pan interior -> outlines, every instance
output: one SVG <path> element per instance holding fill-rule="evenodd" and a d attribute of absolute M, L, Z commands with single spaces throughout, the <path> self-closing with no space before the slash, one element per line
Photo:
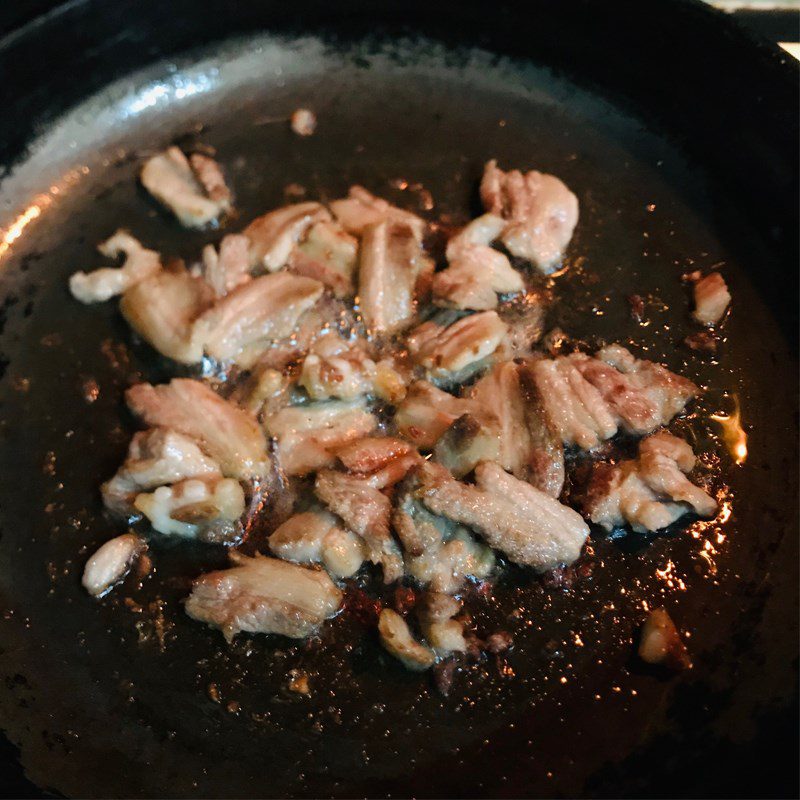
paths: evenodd
<path fill-rule="evenodd" d="M 258 38 L 237 41 L 179 63 L 163 63 L 92 98 L 46 130 L 0 187 L 3 215 L 0 327 L 0 585 L 4 724 L 31 781 L 68 795 L 223 796 L 354 794 L 542 795 L 636 791 L 644 762 L 667 749 L 646 777 L 670 782 L 672 764 L 702 763 L 702 743 L 743 745 L 793 681 L 791 637 L 761 638 L 790 622 L 792 575 L 770 568 L 777 559 L 794 564 L 791 497 L 796 497 L 794 397 L 773 387 L 794 385 L 794 363 L 770 311 L 750 279 L 769 256 L 734 206 L 665 136 L 543 68 L 421 41 L 340 48 L 315 39 Z M 436 203 L 427 216 L 462 223 L 476 212 L 476 187 L 484 161 L 495 156 L 503 167 L 537 168 L 560 176 L 580 197 L 581 218 L 550 322 L 587 342 L 620 341 L 699 382 L 706 393 L 677 428 L 695 444 L 723 511 L 718 519 L 648 538 L 592 536 L 592 574 L 569 588 L 547 585 L 522 571 L 508 570 L 489 597 L 471 597 L 467 605 L 481 631 L 511 631 L 516 645 L 506 658 L 477 665 L 460 674 L 448 698 L 392 661 L 353 614 L 344 613 L 310 646 L 274 637 L 240 637 L 233 645 L 184 616 L 181 604 L 192 576 L 226 562 L 220 549 L 174 541 L 152 542 L 155 575 L 140 589 L 128 586 L 97 603 L 79 588 L 83 563 L 95 547 L 122 530 L 103 515 L 97 489 L 121 461 L 135 423 L 124 413 L 122 393 L 132 380 L 164 381 L 175 369 L 131 337 L 113 302 L 87 308 L 72 300 L 65 287 L 69 273 L 101 265 L 94 247 L 121 226 L 164 255 L 192 260 L 223 231 L 186 232 L 148 200 L 135 181 L 142 157 L 174 141 L 194 140 L 215 147 L 237 195 L 238 226 L 288 199 L 287 186 L 300 185 L 309 199 L 332 199 L 354 182 L 417 211 L 425 189 Z M 735 299 L 718 357 L 703 357 L 680 344 L 693 329 L 683 272 L 720 265 Z M 664 605 L 688 636 L 695 666 L 689 675 L 671 679 L 639 668 L 631 657 L 635 633 L 648 608 Z M 746 462 L 737 465 L 709 414 L 730 415 L 739 407 L 748 437 Z M 287 118 L 298 105 L 312 108 L 320 119 L 316 135 L 304 140 L 290 133 Z M 310 697 L 286 691 L 293 669 L 311 675 Z M 627 297 L 635 293 L 648 301 L 645 324 L 632 319 Z"/>

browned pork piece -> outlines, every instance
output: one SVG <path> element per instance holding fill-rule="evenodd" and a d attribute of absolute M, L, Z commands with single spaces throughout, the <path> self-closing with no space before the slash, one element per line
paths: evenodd
<path fill-rule="evenodd" d="M 506 220 L 507 224 L 500 236 L 501 241 L 513 255 L 530 261 L 546 275 L 559 266 L 578 220 L 579 211 L 577 198 L 557 177 L 532 170 L 526 173 L 515 170 L 504 172 L 497 167 L 497 162 L 493 160 L 486 164 L 480 190 L 482 202 L 487 211 Z"/>
<path fill-rule="evenodd" d="M 373 195 L 367 190 L 360 186 L 351 186 L 347 198 L 336 200 L 330 203 L 330 208 L 337 220 L 345 229 L 349 233 L 360 237 L 367 226 L 378 224 L 385 222 L 405 224 L 411 228 L 416 238 L 421 242 L 424 236 L 426 225 L 424 220 L 412 213 L 392 205 L 386 201 Z"/>
<path fill-rule="evenodd" d="M 290 118 L 290 126 L 293 132 L 300 136 L 311 136 L 315 131 L 317 124 L 317 118 L 312 110 L 304 108 L 298 108 L 292 114 Z"/>
<path fill-rule="evenodd" d="M 231 209 L 231 197 L 219 167 L 213 159 L 200 155 L 193 155 L 191 163 L 179 148 L 173 146 L 149 159 L 143 167 L 140 178 L 143 185 L 157 200 L 170 209 L 185 227 L 201 228 L 217 220 Z"/>
<path fill-rule="evenodd" d="M 357 342 L 348 342 L 335 333 L 327 333 L 314 342 L 303 363 L 299 383 L 315 401 L 332 398 L 351 399 L 370 394 L 392 403 L 398 403 L 405 396 L 405 379 L 395 366 L 392 358 L 384 358 L 377 363 L 370 358 L 362 345 Z"/>
<path fill-rule="evenodd" d="M 496 308 L 498 304 L 498 294 L 505 294 L 523 291 L 524 283 L 519 273 L 514 270 L 505 255 L 485 245 L 472 245 L 458 250 L 447 269 L 434 275 L 432 289 L 435 304 L 444 307 L 471 310 L 485 310 Z"/>
<path fill-rule="evenodd" d="M 449 469 L 455 477 L 460 478 L 468 474 L 482 461 L 497 461 L 501 459 L 503 443 L 501 423 L 496 416 L 483 413 L 466 413 L 454 421 L 438 440 L 434 448 L 434 455 L 437 461 Z"/>
<path fill-rule="evenodd" d="M 468 485 L 455 480 L 440 465 L 424 462 L 420 472 L 422 487 L 419 498 L 433 512 L 469 526 L 479 532 L 491 546 L 505 553 L 512 561 L 543 571 L 574 562 L 578 557 L 590 530 L 579 514 L 527 483 L 514 478 L 495 463 L 484 462 L 475 469 L 476 485 Z"/>
<path fill-rule="evenodd" d="M 678 670 L 691 668 L 692 664 L 687 650 L 673 621 L 666 610 L 662 608 L 651 610 L 643 626 L 638 651 L 640 658 L 649 664 L 663 665 L 671 669 Z"/>
<path fill-rule="evenodd" d="M 485 311 L 464 317 L 444 328 L 432 321 L 425 322 L 410 333 L 407 339 L 408 348 L 415 363 L 425 368 L 433 379 L 459 382 L 481 368 L 487 358 L 495 352 L 506 334 L 507 328 L 495 311 Z"/>
<path fill-rule="evenodd" d="M 689 380 L 671 372 L 661 365 L 650 361 L 636 359 L 629 351 L 620 345 L 615 344 L 602 348 L 593 359 L 576 353 L 569 357 L 587 380 L 597 388 L 622 427 L 632 433 L 639 435 L 647 434 L 664 425 L 684 409 L 686 405 L 698 392 L 697 386 Z"/>
<path fill-rule="evenodd" d="M 119 230 L 110 238 L 98 246 L 99 253 L 109 258 L 116 258 L 121 255 L 125 255 L 125 263 L 120 267 L 102 268 L 89 273 L 77 272 L 72 275 L 69 281 L 70 291 L 75 298 L 86 304 L 105 301 L 128 290 L 133 286 L 157 273 L 161 270 L 161 260 L 158 252 L 146 249 L 133 237 L 125 231 Z"/>
<path fill-rule="evenodd" d="M 82 577 L 82 585 L 93 597 L 101 597 L 112 589 L 114 585 L 124 578 L 140 555 L 147 550 L 147 545 L 143 539 L 131 532 L 114 538 L 104 543 L 87 562 Z"/>
<path fill-rule="evenodd" d="M 403 544 L 406 571 L 431 591 L 452 594 L 460 590 L 468 578 L 481 579 L 486 578 L 496 565 L 493 551 L 483 543 L 477 541 L 467 529 L 442 516 L 434 515 L 420 503 L 416 496 L 419 489 L 418 470 L 411 472 L 399 489 L 391 524 Z"/>
<path fill-rule="evenodd" d="M 450 595 L 434 592 L 428 592 L 423 597 L 416 609 L 421 629 L 428 643 L 433 649 L 437 657 L 444 658 L 455 652 L 467 652 L 467 643 L 464 636 L 463 623 L 453 618 L 461 611 L 461 603 Z"/>
<path fill-rule="evenodd" d="M 408 471 L 419 462 L 420 456 L 407 442 L 389 437 L 368 437 L 348 443 L 336 450 L 337 457 L 350 472 L 363 476 L 370 486 L 377 489 L 383 489 L 393 485 L 403 479 Z"/>
<path fill-rule="evenodd" d="M 265 269 L 269 272 L 275 272 L 286 265 L 295 246 L 315 223 L 330 220 L 330 214 L 324 206 L 316 202 L 305 202 L 282 207 L 257 218 L 248 225 L 242 233 L 250 240 L 249 258 L 251 267 Z"/>
<path fill-rule="evenodd" d="M 216 297 L 223 297 L 242 283 L 246 283 L 250 278 L 249 249 L 250 243 L 247 237 L 241 234 L 228 234 L 221 240 L 218 251 L 210 244 L 205 247 L 202 252 L 205 280 L 213 290 Z"/>
<path fill-rule="evenodd" d="M 161 486 L 152 492 L 137 495 L 134 501 L 134 507 L 146 516 L 155 530 L 162 534 L 179 536 L 214 543 L 231 543 L 241 536 L 240 518 L 245 510 L 244 492 L 237 480 L 219 477 L 202 479 L 192 478 L 170 486 Z"/>
<path fill-rule="evenodd" d="M 388 608 L 382 608 L 377 625 L 381 642 L 385 649 L 408 669 L 414 671 L 423 671 L 429 669 L 436 662 L 436 657 L 433 651 L 418 642 L 413 636 L 405 620 L 396 612 Z"/>
<path fill-rule="evenodd" d="M 359 275 L 359 304 L 364 321 L 371 332 L 379 334 L 392 334 L 407 328 L 416 314 L 418 300 L 429 289 L 434 267 L 433 261 L 425 255 L 412 227 L 402 222 L 383 221 L 366 227 L 363 231 L 361 247 Z"/>
<path fill-rule="evenodd" d="M 126 397 L 129 408 L 149 426 L 169 428 L 197 441 L 204 451 L 219 464 L 224 475 L 242 480 L 261 477 L 268 473 L 270 466 L 265 437 L 254 417 L 240 408 L 218 396 L 211 388 L 197 380 L 175 378 L 168 384 L 153 386 L 147 383 L 140 383 L 127 390 Z"/>
<path fill-rule="evenodd" d="M 334 615 L 341 605 L 342 595 L 326 573 L 260 555 L 250 558 L 231 551 L 232 568 L 204 574 L 195 580 L 192 591 L 184 607 L 190 617 L 220 629 L 229 642 L 239 632 L 280 634 L 293 638 L 304 638 L 317 632 L 324 621 Z"/>
<path fill-rule="evenodd" d="M 270 341 L 289 336 L 297 325 L 301 315 L 315 304 L 323 292 L 322 284 L 314 280 L 283 272 L 272 275 L 265 275 L 241 285 L 220 300 L 197 319 L 198 335 L 204 340 L 206 353 L 217 359 L 234 359 L 244 367 L 251 366 Z"/>
<path fill-rule="evenodd" d="M 135 433 L 129 445 L 127 458 L 115 475 L 101 487 L 104 503 L 111 511 L 123 515 L 134 513 L 133 501 L 138 493 L 163 485 L 175 483 L 191 478 L 222 478 L 219 465 L 203 453 L 194 440 L 175 431 L 165 428 L 155 428 Z"/>
<path fill-rule="evenodd" d="M 511 360 L 497 365 L 471 388 L 470 395 L 479 409 L 491 409 L 499 424 L 497 430 L 499 446 L 497 456 L 477 459 L 495 461 L 518 478 L 528 481 L 552 496 L 557 497 L 563 485 L 564 477 L 564 462 L 561 441 L 544 411 L 534 382 L 529 375 L 530 366 L 522 367 Z"/>
<path fill-rule="evenodd" d="M 120 309 L 127 322 L 141 337 L 162 354 L 180 363 L 191 364 L 201 362 L 203 355 L 202 331 L 195 326 L 195 320 L 211 303 L 214 294 L 201 278 L 194 277 L 184 269 L 174 271 L 161 271 L 128 289 L 121 299 Z"/>
<path fill-rule="evenodd" d="M 335 451 L 344 444 L 368 435 L 377 427 L 377 418 L 366 409 L 364 399 L 351 401 L 332 401 L 288 407 L 266 417 L 265 425 L 269 435 L 277 439 L 278 458 L 282 469 L 288 475 L 305 475 L 335 463 Z"/>
<path fill-rule="evenodd" d="M 290 255 L 288 264 L 290 270 L 296 274 L 316 279 L 331 289 L 336 298 L 349 298 L 355 294 L 354 275 L 357 264 L 358 240 L 346 232 L 338 223 L 331 221 L 321 221 L 311 227 L 305 239 L 295 246 Z"/>
<path fill-rule="evenodd" d="M 341 526 L 333 515 L 323 510 L 313 510 L 294 515 L 276 529 L 269 538 L 270 551 L 282 559 L 305 564 L 322 563 L 331 575 L 336 578 L 347 578 L 356 573 L 366 558 L 366 552 L 363 540 L 357 535 Z"/>
<path fill-rule="evenodd" d="M 663 431 L 641 440 L 638 459 L 623 461 L 614 466 L 603 464 L 597 465 L 587 491 L 585 510 L 590 520 L 609 530 L 627 524 L 637 531 L 655 531 L 668 526 L 686 513 L 694 512 L 703 517 L 710 517 L 716 512 L 717 504 L 705 491 L 690 482 L 684 473 L 688 473 L 695 465 L 695 458 L 690 446 L 684 441 Z"/>
<path fill-rule="evenodd" d="M 367 557 L 371 562 L 383 566 L 384 583 L 390 583 L 401 578 L 403 573 L 403 562 L 399 547 L 391 535 L 389 528 L 391 505 L 388 498 L 362 478 L 326 469 L 318 473 L 315 484 L 315 490 L 318 497 L 328 508 L 342 519 L 348 528 L 360 536 L 365 541 Z"/>
<path fill-rule="evenodd" d="M 704 325 L 711 326 L 716 325 L 722 318 L 731 301 L 731 296 L 725 281 L 719 272 L 713 272 L 696 282 L 694 286 L 694 296 L 695 308 L 693 314 L 694 319 Z"/>
<path fill-rule="evenodd" d="M 503 217 L 493 214 L 487 213 L 473 220 L 469 223 L 456 234 L 448 240 L 446 252 L 447 260 L 451 262 L 455 260 L 460 253 L 474 246 L 487 246 L 499 238 L 508 223 Z"/>
<path fill-rule="evenodd" d="M 399 433 L 423 450 L 431 450 L 443 433 L 461 416 L 474 410 L 474 403 L 467 399 L 458 398 L 434 386 L 426 381 L 416 381 L 410 385 L 404 400 L 400 404 L 395 415 L 394 421 Z"/>

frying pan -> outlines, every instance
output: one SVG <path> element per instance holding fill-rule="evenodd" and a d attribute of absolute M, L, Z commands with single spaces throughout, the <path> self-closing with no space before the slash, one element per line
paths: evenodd
<path fill-rule="evenodd" d="M 437 4 L 428 2 L 236 2 L 232 0 L 81 0 L 58 6 L 0 41 L 4 99 L 0 128 L 2 263 L 0 274 L 0 702 L 6 794 L 84 796 L 795 796 L 797 789 L 797 69 L 773 47 L 753 40 L 720 15 L 694 2 L 554 2 Z M 593 534 L 584 577 L 567 587 L 509 569 L 489 596 L 467 599 L 479 631 L 510 630 L 516 646 L 504 659 L 465 667 L 447 697 L 387 658 L 359 614 L 347 611 L 314 642 L 299 645 L 274 637 L 239 638 L 232 646 L 185 616 L 180 606 L 193 576 L 226 560 L 218 548 L 174 542 L 153 543 L 154 575 L 97 603 L 79 589 L 80 572 L 90 551 L 120 529 L 102 514 L 97 487 L 119 464 L 135 425 L 123 409 L 122 392 L 133 380 L 165 380 L 175 369 L 130 336 L 113 303 L 87 309 L 72 301 L 64 286 L 70 272 L 99 264 L 93 247 L 121 225 L 162 253 L 192 258 L 221 232 L 185 233 L 145 197 L 134 181 L 142 156 L 175 140 L 215 146 L 235 185 L 241 223 L 285 200 L 284 186 L 301 183 L 310 197 L 332 198 L 354 181 L 414 208 L 422 185 L 436 201 L 429 217 L 461 222 L 475 209 L 476 182 L 485 159 L 558 173 L 580 197 L 582 216 L 551 321 L 591 344 L 618 339 L 701 382 L 705 394 L 676 428 L 705 454 L 701 471 L 723 503 L 722 516 L 649 537 Z M 717 356 L 704 356 L 681 345 L 692 330 L 684 271 L 721 267 L 735 298 Z M 631 656 L 645 606 L 665 605 L 688 640 L 695 667 L 678 677 L 645 669 Z M 731 416 L 737 403 L 748 435 L 747 459 L 738 465 L 711 415 Z M 284 120 L 298 104 L 316 109 L 321 124 L 311 139 L 292 137 Z M 309 698 L 285 690 L 292 669 L 311 675 Z M 625 297 L 635 292 L 647 300 L 645 323 L 632 320 Z"/>

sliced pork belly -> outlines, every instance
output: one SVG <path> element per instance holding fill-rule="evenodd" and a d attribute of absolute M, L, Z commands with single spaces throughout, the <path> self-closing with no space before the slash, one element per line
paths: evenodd
<path fill-rule="evenodd" d="M 285 408 L 267 417 L 264 423 L 269 434 L 276 438 L 280 465 L 287 475 L 306 475 L 326 466 L 332 466 L 336 461 L 335 451 L 343 445 L 367 435 L 377 427 L 377 418 L 368 411 L 363 400 L 350 401 L 329 401 Z"/>
<path fill-rule="evenodd" d="M 698 387 L 689 380 L 671 372 L 661 365 L 650 361 L 635 359 L 631 353 L 620 345 L 614 344 L 601 349 L 593 359 L 577 354 L 569 357 L 587 380 L 596 387 L 621 425 L 630 432 L 639 435 L 644 435 L 667 423 L 684 409 L 689 400 L 698 394 Z"/>
<path fill-rule="evenodd" d="M 384 489 L 397 483 L 405 477 L 409 470 L 419 462 L 421 456 L 406 442 L 390 437 L 368 437 L 345 445 L 336 451 L 337 456 L 348 471 L 363 477 L 370 486 L 377 489 Z"/>
<path fill-rule="evenodd" d="M 207 455 L 219 464 L 224 475 L 243 480 L 262 477 L 269 471 L 270 466 L 265 437 L 254 417 L 235 405 L 221 398 L 208 386 L 197 380 L 175 378 L 170 383 L 156 386 L 141 382 L 127 390 L 126 399 L 130 410 L 149 426 L 169 428 L 197 441 Z"/>
<path fill-rule="evenodd" d="M 101 597 L 107 593 L 126 576 L 138 557 L 147 550 L 147 543 L 134 533 L 128 533 L 116 537 L 104 543 L 91 557 L 87 562 L 82 577 L 82 584 L 89 594 L 95 597 Z"/>
<path fill-rule="evenodd" d="M 482 245 L 472 245 L 458 250 L 447 269 L 434 275 L 432 287 L 434 303 L 443 307 L 471 310 L 485 310 L 496 308 L 498 304 L 498 294 L 516 293 L 524 290 L 524 283 L 519 273 L 514 270 L 506 256 L 490 247 Z"/>
<path fill-rule="evenodd" d="M 403 224 L 409 226 L 420 243 L 425 235 L 426 222 L 416 215 L 392 205 L 386 201 L 373 195 L 367 190 L 360 186 L 351 186 L 347 198 L 336 200 L 330 203 L 330 207 L 337 220 L 345 229 L 349 233 L 360 237 L 368 226 L 386 222 Z"/>
<path fill-rule="evenodd" d="M 417 606 L 416 610 L 422 631 L 428 643 L 433 649 L 438 658 L 444 658 L 456 652 L 466 652 L 467 644 L 464 634 L 463 623 L 453 618 L 461 611 L 461 603 L 453 597 L 447 594 L 434 592 L 427 592 Z"/>
<path fill-rule="evenodd" d="M 503 552 L 513 561 L 543 571 L 574 562 L 578 557 L 590 530 L 579 514 L 527 483 L 516 479 L 495 463 L 485 462 L 476 468 L 476 486 L 468 485 L 453 479 L 447 471 L 437 465 L 426 462 L 420 472 L 422 483 L 421 500 L 431 511 L 467 525 L 478 531 L 491 546 Z"/>
<path fill-rule="evenodd" d="M 404 222 L 385 221 L 365 227 L 363 231 L 361 247 L 359 275 L 359 304 L 364 321 L 370 331 L 379 334 L 392 334 L 407 328 L 416 314 L 418 300 L 429 286 L 433 274 L 434 264 L 424 253 L 412 227 Z"/>
<path fill-rule="evenodd" d="M 315 491 L 320 500 L 344 521 L 345 525 L 365 541 L 367 557 L 371 562 L 382 566 L 385 584 L 401 579 L 403 572 L 403 562 L 399 547 L 391 535 L 389 528 L 391 505 L 388 498 L 362 478 L 333 470 L 325 469 L 318 473 L 315 484 Z"/>
<path fill-rule="evenodd" d="M 162 486 L 149 493 L 141 493 L 134 499 L 134 507 L 146 516 L 155 530 L 162 534 L 179 536 L 214 543 L 230 543 L 240 538 L 242 531 L 239 521 L 245 510 L 244 492 L 237 480 L 219 477 L 202 479 L 192 478 L 170 486 Z"/>
<path fill-rule="evenodd" d="M 499 238 L 513 255 L 530 261 L 546 275 L 559 266 L 578 220 L 579 211 L 577 198 L 557 177 L 533 170 L 526 173 L 515 170 L 504 172 L 497 167 L 497 162 L 493 160 L 486 164 L 480 191 L 484 206 L 489 213 L 502 217 L 508 222 Z"/>
<path fill-rule="evenodd" d="M 464 251 L 469 249 L 476 245 L 481 246 L 486 246 L 498 239 L 507 225 L 507 221 L 499 215 L 487 213 L 471 221 L 455 235 L 450 238 L 447 244 L 446 255 L 448 261 L 452 262 Z"/>
<path fill-rule="evenodd" d="M 250 244 L 249 239 L 241 234 L 228 234 L 221 240 L 218 251 L 210 244 L 203 249 L 204 278 L 214 292 L 216 297 L 223 297 L 238 286 L 250 280 L 249 248 Z"/>
<path fill-rule="evenodd" d="M 686 513 L 693 512 L 702 517 L 710 517 L 716 512 L 717 504 L 705 491 L 691 483 L 685 474 L 693 468 L 695 461 L 690 445 L 666 432 L 660 432 L 643 440 L 640 444 L 638 459 L 619 462 L 616 466 L 597 464 L 587 491 L 585 510 L 590 520 L 609 530 L 628 524 L 637 532 L 656 531 L 668 526 Z"/>
<path fill-rule="evenodd" d="M 198 318 L 197 325 L 207 353 L 218 360 L 233 359 L 243 366 L 251 366 L 269 341 L 289 336 L 297 325 L 301 315 L 316 303 L 323 291 L 322 285 L 314 280 L 283 272 L 257 278 L 238 287 Z"/>
<path fill-rule="evenodd" d="M 722 318 L 731 301 L 731 296 L 725 281 L 719 272 L 712 272 L 694 284 L 694 296 L 695 308 L 693 314 L 694 319 L 704 325 L 711 326 L 716 325 Z"/>
<path fill-rule="evenodd" d="M 396 612 L 388 608 L 383 608 L 380 613 L 378 623 L 378 629 L 381 643 L 388 652 L 397 659 L 408 669 L 414 671 L 423 671 L 433 666 L 436 660 L 434 652 L 417 641 L 413 636 L 405 620 Z"/>
<path fill-rule="evenodd" d="M 289 258 L 289 268 L 293 273 L 315 279 L 329 288 L 337 298 L 349 298 L 355 294 L 354 274 L 357 266 L 358 240 L 346 232 L 338 223 L 331 221 L 321 221 L 311 227 L 304 241 L 295 246 Z"/>
<path fill-rule="evenodd" d="M 128 289 L 121 299 L 120 309 L 128 324 L 146 341 L 158 351 L 169 358 L 184 364 L 194 364 L 200 362 L 203 356 L 202 332 L 195 326 L 195 321 L 201 313 L 207 309 L 213 299 L 212 291 L 202 279 L 194 277 L 184 269 L 175 272 L 161 271 Z"/>
<path fill-rule="evenodd" d="M 317 632 L 324 621 L 334 615 L 341 605 L 342 595 L 326 573 L 260 555 L 250 558 L 231 552 L 232 568 L 204 574 L 195 580 L 191 594 L 186 602 L 185 608 L 190 617 L 220 629 L 229 641 L 239 632 L 280 634 L 293 638 L 304 638 Z"/>
<path fill-rule="evenodd" d="M 431 450 L 443 433 L 461 416 L 472 411 L 474 406 L 471 400 L 459 398 L 437 388 L 426 381 L 417 381 L 411 384 L 404 399 L 400 404 L 394 417 L 394 421 L 399 433 L 421 449 Z"/>
<path fill-rule="evenodd" d="M 413 360 L 428 371 L 432 378 L 440 380 L 461 380 L 471 371 L 480 367 L 481 363 L 495 352 L 506 334 L 507 327 L 494 311 L 485 311 L 464 317 L 444 328 L 431 321 L 419 325 L 407 338 L 407 344 Z"/>
<path fill-rule="evenodd" d="M 125 256 L 125 263 L 120 267 L 98 269 L 90 273 L 78 272 L 73 274 L 69 281 L 70 291 L 75 298 L 86 304 L 105 301 L 126 291 L 140 282 L 161 271 L 161 260 L 158 252 L 144 248 L 141 243 L 125 231 L 120 230 L 107 240 L 98 246 L 100 253 L 109 258 L 116 258 L 121 255 Z"/>
<path fill-rule="evenodd" d="M 128 515 L 134 512 L 133 501 L 138 493 L 163 485 L 176 483 L 189 478 L 200 478 L 204 479 L 222 477 L 219 466 L 215 461 L 204 454 L 194 440 L 175 431 L 165 428 L 155 428 L 135 433 L 129 446 L 127 458 L 113 478 L 102 485 L 101 490 L 105 506 L 115 513 Z"/>
<path fill-rule="evenodd" d="M 331 575 L 336 578 L 347 578 L 356 573 L 366 558 L 366 550 L 363 540 L 357 535 L 341 526 L 333 515 L 323 509 L 296 514 L 281 525 L 272 533 L 269 539 L 270 550 L 277 556 L 283 559 L 305 564 L 322 563 Z"/>
<path fill-rule="evenodd" d="M 190 228 L 201 228 L 217 220 L 231 209 L 230 194 L 218 165 L 211 159 L 205 156 L 193 156 L 192 164 L 178 148 L 173 146 L 149 159 L 143 167 L 140 178 L 143 185 L 151 195 L 173 212 L 183 226 Z"/>
<path fill-rule="evenodd" d="M 330 220 L 330 213 L 318 202 L 304 202 L 280 208 L 258 217 L 246 227 L 243 233 L 250 241 L 249 257 L 251 268 L 262 268 L 274 273 L 286 265 L 295 246 L 315 223 Z"/>

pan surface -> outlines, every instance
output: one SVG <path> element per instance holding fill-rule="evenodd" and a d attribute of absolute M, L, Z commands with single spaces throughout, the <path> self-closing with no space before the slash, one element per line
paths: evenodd
<path fill-rule="evenodd" d="M 54 99 L 48 124 L 31 131 L 21 113 L 19 139 L 5 138 L 8 171 L 0 187 L 3 209 L 0 282 L 0 654 L 0 721 L 33 785 L 67 796 L 586 796 L 790 794 L 796 781 L 797 545 L 796 291 L 792 245 L 792 156 L 741 122 L 740 160 L 726 174 L 685 138 L 684 121 L 662 126 L 631 97 L 613 96 L 584 75 L 551 69 L 540 42 L 534 58 L 469 44 L 477 19 L 467 3 L 462 41 L 393 31 L 359 39 L 362 24 L 330 21 L 315 35 L 283 34 L 277 11 L 254 22 L 238 4 L 195 3 L 189 29 L 205 11 L 204 33 L 180 46 L 203 45 L 178 56 L 163 42 L 156 4 L 143 3 L 139 22 L 114 21 L 109 4 L 74 4 L 63 15 L 104 13 L 122 39 L 115 67 L 97 67 L 113 84 L 82 74 L 84 100 L 67 111 Z M 591 573 L 568 588 L 509 569 L 490 598 L 475 596 L 467 602 L 481 631 L 510 630 L 516 645 L 506 658 L 464 669 L 447 698 L 391 661 L 356 614 L 347 611 L 308 646 L 273 637 L 238 638 L 233 645 L 186 617 L 181 604 L 192 576 L 226 562 L 220 549 L 181 542 L 153 543 L 154 576 L 96 602 L 79 588 L 87 555 L 120 529 L 102 514 L 97 485 L 116 470 L 135 425 L 123 409 L 122 394 L 131 381 L 168 379 L 175 367 L 132 338 L 113 303 L 85 308 L 69 298 L 68 274 L 100 264 L 94 247 L 121 226 L 161 253 L 192 259 L 222 232 L 186 233 L 151 203 L 135 181 L 144 154 L 187 139 L 215 147 L 235 189 L 240 223 L 287 201 L 286 186 L 299 183 L 309 198 L 332 199 L 357 182 L 404 206 L 420 210 L 421 186 L 436 203 L 426 216 L 463 222 L 475 211 L 477 182 L 485 160 L 555 173 L 578 194 L 582 214 L 550 321 L 589 343 L 618 340 L 703 384 L 704 395 L 677 427 L 705 455 L 702 470 L 723 505 L 719 518 L 650 537 L 592 535 Z M 683 272 L 720 265 L 735 299 L 719 353 L 712 359 L 684 348 L 681 340 L 693 330 Z M 665 605 L 688 638 L 695 668 L 678 678 L 644 670 L 632 656 L 637 627 L 654 605 Z M 738 407 L 748 436 L 746 460 L 737 464 L 711 414 L 730 417 Z M 301 140 L 290 133 L 285 119 L 300 104 L 318 112 L 318 134 Z M 293 669 L 312 676 L 309 698 L 286 691 Z M 647 299 L 645 325 L 633 320 L 626 297 L 634 292 Z M 774 193 L 759 203 L 742 193 L 751 169 L 753 192 L 769 179 Z M 237 34 L 215 45 L 214 13 L 222 14 L 218 35 Z M 41 25 L 52 38 L 64 19 L 52 18 Z M 692 4 L 675 4 L 675 13 L 700 14 Z M 130 53 L 138 35 L 143 49 L 138 64 Z"/>

